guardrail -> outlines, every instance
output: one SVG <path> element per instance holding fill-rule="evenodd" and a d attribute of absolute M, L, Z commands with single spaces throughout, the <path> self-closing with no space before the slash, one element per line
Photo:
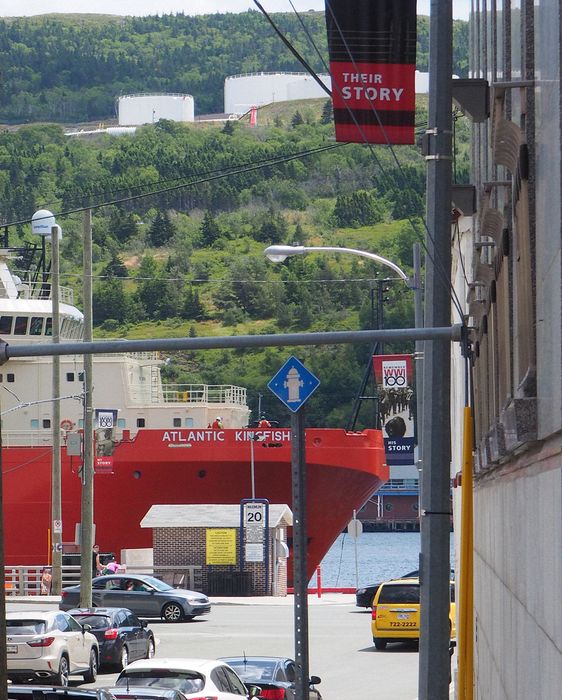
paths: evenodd
<path fill-rule="evenodd" d="M 158 566 L 137 566 L 121 567 L 117 573 L 121 573 L 153 575 L 176 588 L 186 588 L 192 590 L 200 590 L 202 581 L 202 565 Z M 45 565 L 37 565 L 35 566 L 19 566 L 5 567 L 4 582 L 6 596 L 14 597 L 19 596 L 37 596 L 50 594 L 49 590 L 42 589 L 41 583 L 44 570 L 49 567 Z M 62 570 L 62 586 L 65 587 L 80 584 L 80 565 L 63 565 Z"/>

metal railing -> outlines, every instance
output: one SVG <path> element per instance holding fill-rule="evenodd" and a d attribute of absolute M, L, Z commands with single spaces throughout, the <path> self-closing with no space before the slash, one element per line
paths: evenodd
<path fill-rule="evenodd" d="M 232 385 L 195 385 L 163 384 L 162 389 L 165 403 L 202 403 L 246 405 L 247 392 L 245 388 Z"/>
<path fill-rule="evenodd" d="M 128 573 L 132 575 L 141 574 L 152 575 L 177 588 L 186 588 L 192 590 L 200 590 L 202 581 L 202 566 L 198 565 L 156 566 L 121 566 L 118 573 Z M 34 566 L 19 566 L 5 567 L 4 579 L 5 595 L 11 597 L 15 597 L 48 595 L 48 593 L 42 593 L 41 586 L 42 574 L 47 565 L 36 565 Z M 62 570 L 62 587 L 66 587 L 80 584 L 80 565 L 63 565 Z"/>

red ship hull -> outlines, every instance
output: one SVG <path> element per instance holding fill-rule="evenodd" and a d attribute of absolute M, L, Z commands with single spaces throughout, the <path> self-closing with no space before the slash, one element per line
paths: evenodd
<path fill-rule="evenodd" d="M 103 550 L 118 553 L 123 549 L 152 547 L 152 530 L 140 528 L 140 522 L 153 504 L 234 504 L 251 496 L 251 431 L 245 430 L 141 430 L 133 440 L 124 440 L 115 447 L 111 473 L 97 473 L 94 482 L 94 517 L 97 541 Z M 333 542 L 353 515 L 388 478 L 381 431 L 368 430 L 359 434 L 336 429 L 307 429 L 306 434 L 308 549 L 308 572 L 310 577 Z M 41 565 L 49 560 L 49 529 L 51 525 L 51 447 L 5 447 L 3 453 L 5 565 Z M 291 506 L 291 446 L 289 429 L 276 429 L 264 432 L 265 441 L 253 441 L 255 497 Z M 73 542 L 81 508 L 80 458 L 68 456 L 62 448 L 62 496 L 63 542 Z"/>

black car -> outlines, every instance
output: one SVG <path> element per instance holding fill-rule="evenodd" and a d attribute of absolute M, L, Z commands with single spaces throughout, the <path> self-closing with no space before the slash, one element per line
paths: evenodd
<path fill-rule="evenodd" d="M 361 607 L 368 608 L 372 607 L 373 600 L 382 582 L 378 583 L 356 589 L 356 606 Z M 398 577 L 399 579 L 417 577 L 419 576 L 419 571 L 416 570 Z"/>
<path fill-rule="evenodd" d="M 167 622 L 179 622 L 183 620 L 190 620 L 197 616 L 208 614 L 212 608 L 207 596 L 201 593 L 184 589 L 175 588 L 152 576 L 142 575 L 114 574 L 94 578 L 92 582 L 92 607 L 124 607 L 142 617 L 161 618 Z M 60 607 L 61 611 L 79 607 L 80 597 L 80 585 L 62 589 Z"/>
<path fill-rule="evenodd" d="M 116 700 L 109 690 L 101 688 L 91 689 L 83 689 L 59 686 L 44 686 L 7 684 L 7 694 L 8 700 L 51 700 L 93 700 Z"/>
<path fill-rule="evenodd" d="M 81 624 L 90 626 L 89 631 L 97 638 L 99 646 L 99 660 L 100 666 L 116 666 L 120 670 L 130 662 L 139 659 L 153 658 L 155 650 L 155 642 L 153 632 L 147 627 L 147 623 L 140 620 L 131 610 L 124 608 L 77 608 L 67 611 Z"/>
<path fill-rule="evenodd" d="M 270 698 L 277 700 L 295 700 L 295 689 L 296 667 L 295 661 L 289 658 L 281 657 L 245 656 L 223 657 L 219 660 L 223 661 L 233 668 L 241 679 L 247 684 L 254 684 L 262 688 L 259 697 Z M 314 686 L 322 682 L 318 676 L 311 676 L 309 680 L 309 700 L 322 700 L 321 694 Z"/>

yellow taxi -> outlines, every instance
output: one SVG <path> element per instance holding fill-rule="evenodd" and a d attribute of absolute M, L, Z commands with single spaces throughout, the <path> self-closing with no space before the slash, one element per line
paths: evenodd
<path fill-rule="evenodd" d="M 419 578 L 410 578 L 394 580 L 381 584 L 373 600 L 371 625 L 374 644 L 377 650 L 384 650 L 389 642 L 401 642 L 419 639 L 420 631 L 420 589 Z M 456 636 L 455 621 L 454 583 L 452 580 L 451 585 L 450 625 L 452 638 Z"/>

